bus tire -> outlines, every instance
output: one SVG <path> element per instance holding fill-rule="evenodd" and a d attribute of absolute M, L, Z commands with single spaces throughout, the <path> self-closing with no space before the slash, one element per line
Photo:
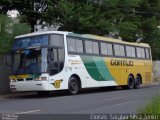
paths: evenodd
<path fill-rule="evenodd" d="M 130 75 L 128 78 L 128 83 L 127 88 L 129 89 L 133 89 L 134 88 L 134 84 L 135 82 L 133 76 Z"/>
<path fill-rule="evenodd" d="M 139 89 L 140 87 L 141 82 L 141 78 L 138 74 L 137 76 L 134 83 L 134 87 L 135 89 Z"/>
<path fill-rule="evenodd" d="M 69 79 L 68 90 L 68 91 L 70 95 L 74 95 L 78 93 L 80 89 L 79 86 L 78 80 L 74 77 L 72 77 Z"/>

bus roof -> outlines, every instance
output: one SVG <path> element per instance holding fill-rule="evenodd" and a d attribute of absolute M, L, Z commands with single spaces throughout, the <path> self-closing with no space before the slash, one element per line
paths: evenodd
<path fill-rule="evenodd" d="M 89 39 L 93 39 L 98 40 L 111 42 L 123 44 L 132 45 L 141 46 L 145 47 L 149 47 L 149 45 L 145 43 L 131 42 L 127 42 L 120 39 L 116 39 L 111 37 L 105 37 L 96 35 L 86 34 L 81 34 L 69 33 L 69 35 L 75 37 L 79 37 Z"/>
<path fill-rule="evenodd" d="M 86 34 L 77 34 L 72 32 L 62 31 L 38 31 L 40 32 L 35 32 L 22 35 L 17 36 L 15 37 L 16 39 L 19 38 L 33 36 L 47 34 L 53 34 L 51 33 L 60 34 L 65 34 L 70 36 L 84 38 L 89 39 L 93 39 L 97 40 L 106 41 L 117 43 L 131 45 L 141 46 L 145 47 L 149 47 L 149 45 L 145 43 L 130 42 L 127 42 L 122 40 L 109 37 L 105 37 L 96 35 Z"/>
<path fill-rule="evenodd" d="M 61 31 L 39 31 L 37 32 L 30 33 L 22 35 L 21 35 L 14 37 L 17 39 L 18 38 L 27 37 L 39 35 L 48 34 L 53 34 L 51 33 L 60 34 L 67 34 L 71 32 Z"/>

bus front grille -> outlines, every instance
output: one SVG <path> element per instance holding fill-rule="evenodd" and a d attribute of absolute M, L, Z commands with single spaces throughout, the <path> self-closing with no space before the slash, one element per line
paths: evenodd
<path fill-rule="evenodd" d="M 24 79 L 17 79 L 17 81 L 24 81 Z"/>
<path fill-rule="evenodd" d="M 33 78 L 26 78 L 26 82 L 27 81 L 33 80 Z"/>

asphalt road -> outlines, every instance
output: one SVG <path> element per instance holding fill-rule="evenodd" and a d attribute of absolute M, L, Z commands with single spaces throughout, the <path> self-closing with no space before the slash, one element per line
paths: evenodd
<path fill-rule="evenodd" d="M 94 114 L 94 113 L 98 114 L 121 113 L 137 113 L 138 109 L 142 108 L 153 99 L 155 95 L 160 95 L 160 86 L 154 86 L 150 87 L 144 87 L 140 89 L 124 90 L 119 90 L 115 89 L 113 90 L 109 89 L 101 90 L 98 89 L 86 90 L 81 93 L 77 95 L 72 96 L 66 95 L 62 92 L 58 93 L 53 93 L 49 96 L 43 97 L 45 96 L 31 95 L 2 99 L 0 99 L 0 113 L 4 113 L 23 114 Z"/>

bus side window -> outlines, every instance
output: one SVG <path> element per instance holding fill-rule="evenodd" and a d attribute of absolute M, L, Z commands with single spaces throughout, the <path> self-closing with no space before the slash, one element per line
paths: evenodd
<path fill-rule="evenodd" d="M 115 57 L 116 56 L 125 56 L 125 50 L 123 45 L 114 44 Z"/>
<path fill-rule="evenodd" d="M 53 35 L 51 35 L 50 42 L 51 44 L 49 45 L 59 47 L 64 47 L 63 39 L 63 35 L 60 35 L 56 34 L 58 35 L 55 34 Z"/>
<path fill-rule="evenodd" d="M 98 42 L 92 42 L 93 55 L 94 54 L 99 54 L 99 46 Z"/>
<path fill-rule="evenodd" d="M 147 48 L 145 48 L 146 56 L 146 58 L 150 58 L 149 51 L 149 49 Z"/>
<path fill-rule="evenodd" d="M 76 52 L 79 53 L 83 53 L 84 52 L 83 48 L 83 44 L 82 40 L 76 39 Z"/>
<path fill-rule="evenodd" d="M 145 52 L 144 48 L 137 47 L 136 49 L 137 53 L 137 57 L 140 58 L 145 58 Z"/>
<path fill-rule="evenodd" d="M 127 57 L 132 57 L 132 51 L 130 46 L 126 46 L 126 53 Z"/>
<path fill-rule="evenodd" d="M 112 44 L 106 43 L 102 43 L 104 42 L 100 43 L 101 53 L 103 55 L 113 55 L 113 51 Z"/>
<path fill-rule="evenodd" d="M 141 48 L 142 56 L 142 58 L 145 58 L 145 52 L 144 48 Z"/>
<path fill-rule="evenodd" d="M 135 51 L 135 47 L 127 46 L 126 47 L 126 53 L 127 57 L 136 57 Z"/>
<path fill-rule="evenodd" d="M 138 58 L 142 58 L 141 53 L 141 51 L 139 47 L 137 47 L 136 50 L 137 56 Z"/>
<path fill-rule="evenodd" d="M 76 52 L 76 40 L 74 38 L 68 37 L 67 40 L 68 48 L 68 52 Z"/>
<path fill-rule="evenodd" d="M 115 56 L 120 56 L 120 54 L 119 45 L 114 44 L 114 50 Z"/>
<path fill-rule="evenodd" d="M 103 55 L 107 55 L 107 48 L 106 43 L 102 43 L 104 42 L 100 43 L 101 53 Z"/>
<path fill-rule="evenodd" d="M 58 53 L 59 65 L 59 70 L 61 71 L 63 68 L 64 64 L 65 54 L 64 49 L 58 49 Z"/>
<path fill-rule="evenodd" d="M 107 42 L 106 46 L 107 44 L 107 51 L 108 55 L 113 55 L 113 51 L 112 44 L 108 44 Z"/>
<path fill-rule="evenodd" d="M 92 45 L 92 41 L 85 41 L 85 47 L 86 53 L 92 54 L 93 52 Z"/>
<path fill-rule="evenodd" d="M 120 45 L 119 48 L 120 52 L 120 56 L 125 56 L 125 50 L 123 45 Z"/>
<path fill-rule="evenodd" d="M 132 57 L 136 57 L 135 47 L 131 47 L 131 49 Z"/>

